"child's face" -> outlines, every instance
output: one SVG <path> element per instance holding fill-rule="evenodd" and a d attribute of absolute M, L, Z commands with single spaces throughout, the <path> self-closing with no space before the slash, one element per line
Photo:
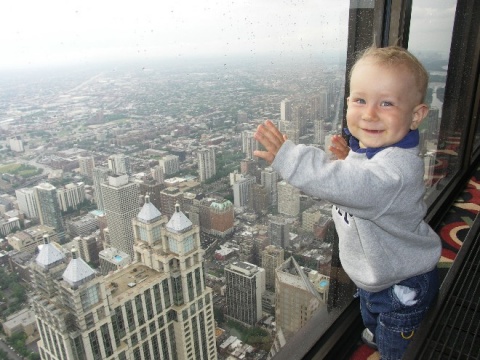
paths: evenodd
<path fill-rule="evenodd" d="M 348 128 L 352 135 L 358 139 L 361 147 L 375 148 L 388 146 L 396 143 L 403 139 L 411 129 L 416 129 L 428 112 L 428 107 L 420 102 L 420 95 L 412 75 L 403 67 L 395 68 L 377 64 L 371 59 L 366 58 L 357 63 L 352 74 L 350 82 L 350 95 L 347 99 L 348 106 L 347 115 L 347 122 Z"/>

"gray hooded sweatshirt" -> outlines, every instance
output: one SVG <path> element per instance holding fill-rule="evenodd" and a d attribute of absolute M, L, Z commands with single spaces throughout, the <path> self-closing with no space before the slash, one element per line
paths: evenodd
<path fill-rule="evenodd" d="M 425 221 L 426 205 L 423 199 L 425 190 L 423 181 L 424 167 L 423 161 L 418 155 L 418 147 L 405 148 L 397 147 L 389 147 L 377 152 L 372 156 L 351 151 L 345 160 L 330 161 L 325 152 L 318 148 L 302 145 L 297 145 L 287 140 L 282 146 L 271 165 L 286 181 L 309 195 L 329 201 L 333 204 L 332 213 L 338 234 L 340 258 L 343 268 L 357 286 L 367 291 L 378 292 L 413 276 L 425 273 L 435 268 L 440 258 L 441 244 L 439 237 Z"/>

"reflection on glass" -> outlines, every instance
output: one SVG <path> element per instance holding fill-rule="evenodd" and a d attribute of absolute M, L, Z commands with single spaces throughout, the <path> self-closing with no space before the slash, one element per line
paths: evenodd
<path fill-rule="evenodd" d="M 448 176 L 452 176 L 458 162 L 458 155 L 457 151 L 460 139 L 459 128 L 455 126 L 445 127 L 441 126 L 442 122 L 451 123 L 455 120 L 442 117 L 444 112 L 443 102 L 444 101 L 453 25 L 457 0 L 443 0 L 439 1 L 427 0 L 413 0 L 409 44 L 409 50 L 416 55 L 426 68 L 430 77 L 426 101 L 430 108 L 428 116 L 423 122 L 420 128 L 422 136 L 422 145 L 421 149 L 425 162 L 425 183 L 427 187 L 427 196 L 436 189 L 438 185 L 446 181 Z"/>
<path fill-rule="evenodd" d="M 276 338 L 282 345 L 318 312 L 322 313 L 322 327 L 326 328 L 352 298 L 351 284 L 339 265 L 330 204 L 306 196 L 279 179 L 277 173 L 251 155 L 258 146 L 251 135 L 258 124 L 272 118 L 293 141 L 328 148 L 331 135 L 341 133 L 349 9 L 349 1 L 280 1 L 254 0 L 237 2 L 206 1 L 142 2 L 128 7 L 118 2 L 84 1 L 74 6 L 61 2 L 32 2 L 27 14 L 23 3 L 9 5 L 9 17 L 0 23 L 3 51 L 0 60 L 0 132 L 1 136 L 0 167 L 2 190 L 16 197 L 27 217 L 38 222 L 39 216 L 29 204 L 34 186 L 43 181 L 72 194 L 62 216 L 70 231 L 65 246 L 82 246 L 85 266 L 97 266 L 106 278 L 90 280 L 101 282 L 100 308 L 115 305 L 115 324 L 130 324 L 114 338 L 90 331 L 95 352 L 79 340 L 74 351 L 89 358 L 106 352 L 116 358 L 134 358 L 144 351 L 145 358 L 186 352 L 196 358 L 217 359 L 216 347 L 211 345 L 215 323 L 222 355 L 250 351 L 236 340 L 253 346 L 258 354 L 266 356 Z M 138 220 L 138 238 L 125 238 L 125 244 L 138 246 L 112 254 L 126 254 L 106 261 L 107 253 L 91 253 L 96 247 L 110 248 L 114 216 L 130 224 L 140 209 L 113 215 L 112 203 L 102 191 L 104 182 L 121 189 L 127 180 L 138 185 L 143 205 L 149 207 Z M 63 337 L 61 301 L 73 303 L 74 289 L 64 291 L 64 300 L 38 292 L 36 308 L 42 327 L 39 349 L 46 356 L 56 351 L 47 334 Z M 165 238 L 159 213 L 151 209 L 150 204 L 170 219 L 176 213 L 176 203 L 189 222 L 201 229 L 200 240 L 191 234 Z M 58 322 L 42 318 L 45 309 L 58 304 Z M 94 216 L 101 223 L 100 230 L 94 223 L 88 233 L 78 225 Z M 81 325 L 90 314 L 72 312 L 71 316 Z M 117 202 L 120 208 L 138 205 L 125 202 L 126 195 Z M 159 280 L 151 284 L 145 274 L 154 274 Z M 126 266 L 129 252 L 137 262 Z M 151 337 L 147 330 L 157 329 L 159 337 Z M 68 340 L 60 346 L 71 346 Z"/>

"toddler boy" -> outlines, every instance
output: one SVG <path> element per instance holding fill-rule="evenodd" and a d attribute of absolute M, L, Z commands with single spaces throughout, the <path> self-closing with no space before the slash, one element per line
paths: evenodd
<path fill-rule="evenodd" d="M 401 359 L 413 335 L 438 292 L 439 284 L 436 269 L 441 250 L 440 239 L 425 221 L 426 207 L 424 200 L 424 162 L 419 156 L 419 126 L 428 113 L 428 107 L 424 102 L 428 81 L 428 73 L 418 60 L 408 51 L 399 47 L 372 48 L 366 50 L 355 64 L 350 75 L 350 93 L 347 99 L 347 123 L 351 149 L 344 160 L 331 161 L 325 152 L 315 147 L 293 144 L 268 120 L 258 127 L 254 137 L 265 147 L 265 151 L 256 151 L 255 155 L 266 160 L 289 183 L 312 196 L 327 200 L 333 204 L 332 213 L 339 238 L 339 255 L 343 268 L 358 288 L 362 318 L 366 328 L 363 334 L 371 346 L 377 346 L 382 360 Z"/>

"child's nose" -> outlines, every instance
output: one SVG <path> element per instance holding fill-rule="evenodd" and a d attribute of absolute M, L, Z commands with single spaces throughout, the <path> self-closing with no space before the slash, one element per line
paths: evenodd
<path fill-rule="evenodd" d="M 366 106 L 362 115 L 362 119 L 368 121 L 373 121 L 377 118 L 375 109 L 371 106 Z"/>

